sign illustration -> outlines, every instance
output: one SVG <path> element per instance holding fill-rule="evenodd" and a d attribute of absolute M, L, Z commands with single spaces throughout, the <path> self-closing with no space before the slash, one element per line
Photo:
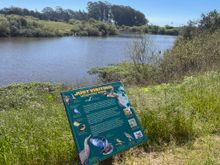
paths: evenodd
<path fill-rule="evenodd" d="M 91 165 L 98 162 L 106 159 L 118 153 L 122 152 L 143 142 L 147 140 L 147 138 L 145 135 L 135 114 L 134 109 L 129 101 L 124 88 L 121 82 L 112 83 L 100 85 L 77 89 L 70 91 L 61 93 L 69 122 L 77 149 L 79 153 L 81 164 L 86 165 Z"/>

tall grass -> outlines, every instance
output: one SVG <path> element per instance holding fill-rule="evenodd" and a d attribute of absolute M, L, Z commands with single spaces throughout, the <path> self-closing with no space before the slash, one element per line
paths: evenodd
<path fill-rule="evenodd" d="M 140 110 L 139 116 L 140 116 L 143 126 L 150 139 L 151 144 L 157 144 L 168 143 L 172 141 L 179 143 L 183 143 L 194 139 L 199 136 L 211 134 L 216 133 L 220 133 L 220 82 L 220 72 L 211 72 L 204 75 L 192 77 L 186 77 L 182 83 L 178 84 L 165 84 L 144 88 L 130 90 L 130 95 L 132 95 L 133 99 L 136 103 L 137 109 Z"/>
<path fill-rule="evenodd" d="M 31 83 L 27 84 L 12 85 L 0 88 L 0 164 L 67 164 L 78 163 L 78 157 L 64 109 L 59 93 L 60 91 L 67 90 L 67 87 L 61 85 L 42 83 Z M 182 83 L 172 84 L 163 84 L 155 86 L 143 87 L 132 87 L 128 88 L 128 95 L 141 121 L 141 123 L 150 140 L 148 144 L 144 144 L 144 147 L 156 148 L 164 144 L 171 143 L 183 144 L 204 135 L 219 134 L 220 132 L 220 72 L 210 72 L 204 75 L 190 77 L 186 77 Z"/>
<path fill-rule="evenodd" d="M 75 146 L 74 146 L 71 133 L 64 109 L 59 96 L 59 91 L 64 90 L 64 87 L 57 85 L 43 84 L 34 83 L 30 84 L 13 85 L 4 88 L 0 88 L 0 154 L 0 164 L 55 164 L 66 163 L 76 161 L 77 157 Z"/>

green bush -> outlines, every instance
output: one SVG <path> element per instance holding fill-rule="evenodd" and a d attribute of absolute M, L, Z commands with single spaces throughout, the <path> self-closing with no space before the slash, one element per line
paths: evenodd
<path fill-rule="evenodd" d="M 217 32 L 211 33 L 204 33 L 200 35 L 195 37 L 191 40 L 179 39 L 171 50 L 165 53 L 164 58 L 161 65 L 162 71 L 161 75 L 162 74 L 166 79 L 166 80 L 177 79 L 189 74 L 211 70 L 214 70 L 219 69 L 220 63 L 220 30 L 215 31 Z"/>
<path fill-rule="evenodd" d="M 75 34 L 78 36 L 88 36 L 88 32 L 83 30 L 82 30 L 77 33 Z"/>
<path fill-rule="evenodd" d="M 72 21 L 72 23 L 74 26 L 71 31 L 77 36 L 103 36 L 114 35 L 118 34 L 118 32 L 117 28 L 113 25 L 101 22 L 94 19 L 90 19 L 87 21 L 76 21 L 73 23 Z"/>
<path fill-rule="evenodd" d="M 137 108 L 140 112 L 141 123 L 150 139 L 150 144 L 157 144 L 168 143 L 171 141 L 175 141 L 178 143 L 186 142 L 195 138 L 199 136 L 215 133 L 220 133 L 220 98 L 219 94 L 220 90 L 220 72 L 211 72 L 204 75 L 193 77 L 186 77 L 182 83 L 178 84 L 164 84 L 156 86 L 145 88 L 134 88 L 128 92 Z"/>
<path fill-rule="evenodd" d="M 120 31 L 136 33 L 146 33 L 159 34 L 178 35 L 178 28 L 171 27 L 165 28 L 157 26 L 152 25 L 144 26 L 135 26 L 131 27 L 127 26 L 121 26 L 117 27 L 111 23 L 107 23 L 93 19 L 89 19 L 88 21 L 83 21 L 72 19 L 69 20 L 68 23 L 40 20 L 37 18 L 29 16 L 7 15 L 6 16 L 0 15 L 0 37 L 12 36 L 13 37 L 17 36 L 34 37 L 43 37 L 66 36 L 72 35 L 81 36 L 102 36 L 117 35 Z"/>
<path fill-rule="evenodd" d="M 4 37 L 9 35 L 10 31 L 9 24 L 8 20 L 4 17 L 0 15 L 0 37 L 3 36 Z"/>
<path fill-rule="evenodd" d="M 97 27 L 93 27 L 89 26 L 86 28 L 87 34 L 89 36 L 99 36 L 100 34 L 100 32 L 98 28 Z"/>
<path fill-rule="evenodd" d="M 130 82 L 134 81 L 130 71 L 132 70 L 133 66 L 134 65 L 126 63 L 123 63 L 119 64 L 110 66 L 102 67 L 96 67 L 92 68 L 87 72 L 90 74 L 98 74 L 98 79 L 103 82 L 117 81 L 121 81 L 127 84 L 129 82 Z"/>
<path fill-rule="evenodd" d="M 116 26 L 109 24 L 108 27 L 108 35 L 117 35 L 119 33 L 117 28 L 116 27 Z"/>

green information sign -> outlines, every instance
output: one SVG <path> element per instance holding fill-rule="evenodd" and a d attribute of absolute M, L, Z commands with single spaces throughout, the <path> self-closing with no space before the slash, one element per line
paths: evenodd
<path fill-rule="evenodd" d="M 67 116 L 72 130 L 73 137 L 79 153 L 81 164 L 90 165 L 106 159 L 116 154 L 126 150 L 143 142 L 147 140 L 147 138 L 144 134 L 139 122 L 134 112 L 134 109 L 129 101 L 124 88 L 121 82 L 112 83 L 83 88 L 61 93 L 65 107 Z"/>

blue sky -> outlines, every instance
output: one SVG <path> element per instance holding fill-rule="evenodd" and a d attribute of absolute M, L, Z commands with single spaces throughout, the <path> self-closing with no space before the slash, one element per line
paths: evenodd
<path fill-rule="evenodd" d="M 176 26 L 186 24 L 190 20 L 195 20 L 199 18 L 202 13 L 207 13 L 207 12 L 215 9 L 220 12 L 220 0 L 108 0 L 111 4 L 128 5 L 144 13 L 146 17 L 150 22 L 152 24 L 160 25 L 162 26 L 167 24 Z M 88 0 L 0 0 L 0 8 L 14 6 L 36 10 L 41 10 L 47 6 L 53 7 L 60 6 L 64 8 L 69 8 L 75 10 L 86 10 Z"/>

